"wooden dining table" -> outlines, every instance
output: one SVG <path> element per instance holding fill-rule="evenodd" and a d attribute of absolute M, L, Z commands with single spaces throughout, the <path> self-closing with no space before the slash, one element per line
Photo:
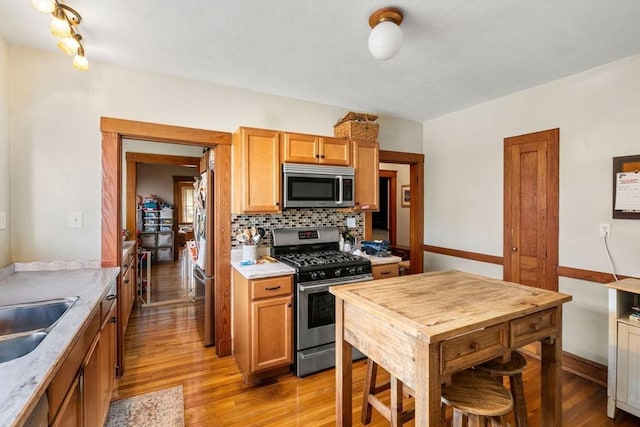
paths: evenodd
<path fill-rule="evenodd" d="M 537 341 L 541 341 L 541 413 L 543 426 L 562 426 L 561 366 L 562 338 L 562 304 L 573 298 L 569 295 L 458 271 L 440 271 L 347 285 L 334 286 L 329 289 L 336 299 L 336 426 L 352 426 L 352 347 L 355 347 L 415 392 L 415 426 L 441 426 L 441 385 L 451 380 L 451 374 L 499 357 L 508 360 L 512 350 Z"/>

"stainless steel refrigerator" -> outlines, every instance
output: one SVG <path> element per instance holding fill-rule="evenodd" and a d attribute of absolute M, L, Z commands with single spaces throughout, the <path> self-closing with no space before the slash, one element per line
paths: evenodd
<path fill-rule="evenodd" d="M 203 161 L 204 166 L 199 179 L 196 184 L 196 190 L 194 200 L 194 238 L 197 250 L 197 259 L 194 265 L 196 316 L 198 324 L 198 331 L 205 346 L 215 345 L 215 331 L 214 276 L 213 219 L 214 187 L 213 183 L 214 173 L 210 169 L 208 161 Z M 208 151 L 203 157 L 209 158 Z"/>

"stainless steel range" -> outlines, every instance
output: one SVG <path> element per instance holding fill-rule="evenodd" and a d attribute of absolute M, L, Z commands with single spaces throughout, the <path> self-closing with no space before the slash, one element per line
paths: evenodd
<path fill-rule="evenodd" d="M 273 243 L 271 254 L 280 261 L 296 268 L 294 299 L 294 346 L 296 353 L 294 361 L 296 375 L 300 377 L 335 366 L 335 298 L 328 290 L 330 286 L 340 285 L 372 280 L 370 261 L 365 258 L 339 251 L 339 229 L 332 227 L 325 228 L 297 228 L 273 230 Z M 365 356 L 354 348 L 353 356 L 354 360 Z"/>

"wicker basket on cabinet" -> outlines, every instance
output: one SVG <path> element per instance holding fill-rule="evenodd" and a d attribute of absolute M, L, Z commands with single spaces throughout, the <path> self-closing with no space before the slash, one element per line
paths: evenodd
<path fill-rule="evenodd" d="M 334 135 L 339 138 L 347 138 L 362 141 L 375 142 L 377 139 L 379 125 L 374 121 L 379 117 L 375 115 L 363 113 L 349 112 L 334 125 Z"/>

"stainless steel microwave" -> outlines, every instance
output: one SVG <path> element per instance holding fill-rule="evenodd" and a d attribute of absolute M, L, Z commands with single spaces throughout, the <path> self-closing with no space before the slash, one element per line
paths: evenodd
<path fill-rule="evenodd" d="M 354 168 L 350 167 L 284 163 L 282 167 L 283 171 L 283 208 L 300 208 L 319 207 L 323 208 L 340 207 L 353 207 L 355 186 Z"/>

